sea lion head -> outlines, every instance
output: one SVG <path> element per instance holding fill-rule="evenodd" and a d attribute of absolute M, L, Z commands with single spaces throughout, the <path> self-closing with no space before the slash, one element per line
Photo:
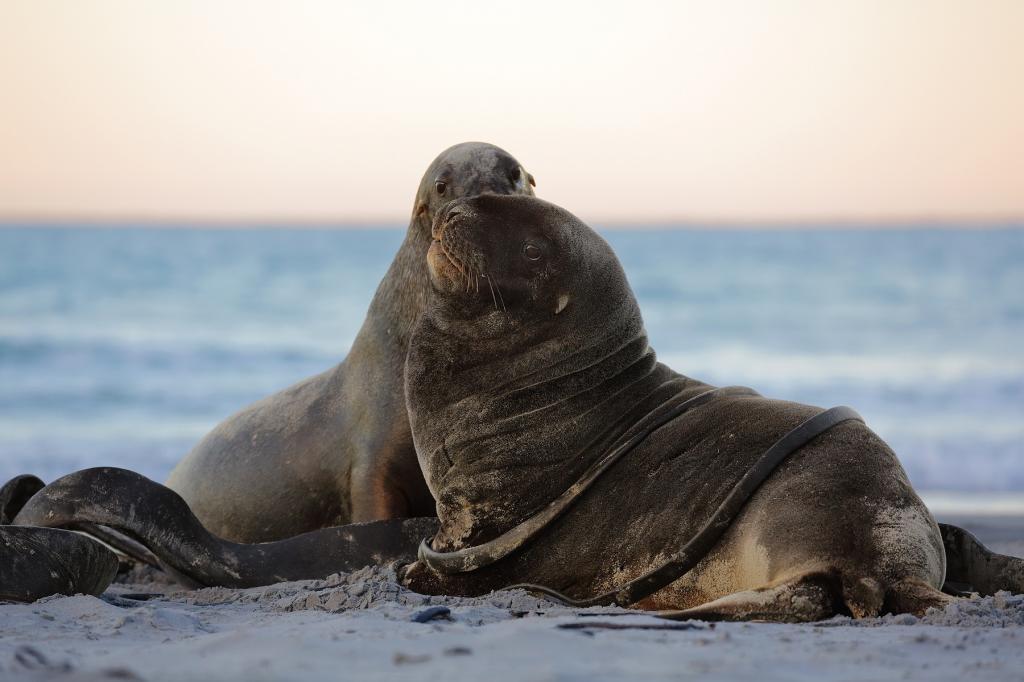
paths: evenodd
<path fill-rule="evenodd" d="M 433 547 L 456 547 L 486 539 L 509 528 L 565 490 L 595 451 L 580 452 L 622 415 L 616 402 L 598 398 L 626 391 L 650 393 L 649 381 L 663 382 L 654 372 L 656 360 L 647 340 L 638 306 L 615 254 L 603 238 L 568 211 L 531 196 L 486 194 L 451 202 L 435 217 L 426 261 L 433 293 L 412 333 L 405 368 L 406 402 L 417 454 L 444 528 Z M 514 503 L 500 490 L 518 490 Z"/>
<path fill-rule="evenodd" d="M 531 196 L 483 195 L 449 202 L 435 217 L 432 227 L 432 243 L 427 255 L 428 267 L 438 306 L 444 308 L 441 320 L 457 321 L 478 336 L 497 336 L 514 329 L 548 324 L 572 325 L 578 334 L 590 328 L 607 328 L 614 317 L 639 320 L 639 312 L 622 268 L 610 246 L 586 224 L 564 209 Z"/>
<path fill-rule="evenodd" d="M 421 180 L 417 193 L 413 211 L 413 220 L 420 222 L 428 231 L 438 211 L 452 200 L 487 193 L 533 195 L 534 178 L 511 154 L 492 144 L 480 142 L 465 142 L 450 147 L 437 156 L 428 168 Z"/>

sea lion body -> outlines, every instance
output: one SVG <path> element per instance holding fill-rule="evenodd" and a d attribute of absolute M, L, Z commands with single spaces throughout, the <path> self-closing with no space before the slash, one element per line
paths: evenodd
<path fill-rule="evenodd" d="M 215 427 L 173 470 L 166 484 L 181 495 L 205 527 L 222 538 L 239 542 L 262 542 L 294 536 L 314 529 L 353 522 L 433 515 L 433 502 L 416 461 L 403 398 L 403 369 L 409 332 L 427 300 L 429 284 L 424 256 L 430 244 L 430 225 L 437 209 L 452 199 L 486 193 L 532 194 L 533 177 L 507 152 L 485 143 L 464 143 L 445 150 L 428 168 L 419 187 L 405 240 L 375 294 L 365 320 L 346 358 L 339 365 L 249 406 Z"/>
<path fill-rule="evenodd" d="M 442 523 L 432 550 L 450 552 L 476 547 L 504 534 L 549 505 L 605 453 L 634 436 L 654 417 L 711 388 L 659 364 L 647 343 L 640 312 L 619 263 L 605 241 L 569 213 L 531 197 L 480 197 L 451 204 L 436 220 L 429 259 L 436 295 L 412 336 L 406 368 L 406 391 L 414 441 Z M 644 608 L 681 609 L 691 616 L 812 620 L 840 612 L 871 616 L 884 610 L 916 612 L 943 603 L 944 552 L 937 524 L 913 490 L 893 451 L 861 422 L 838 424 L 789 456 L 754 495 L 727 532 L 695 569 L 640 603 Z M 431 593 L 475 594 L 519 582 L 539 583 L 581 599 L 613 590 L 659 566 L 697 532 L 764 449 L 820 409 L 753 395 L 728 395 L 700 405 L 654 430 L 599 478 L 572 507 L 519 550 L 498 562 L 465 572 L 441 575 L 418 561 L 405 576 L 410 588 Z M 453 275 L 464 270 L 485 283 L 468 289 Z M 489 287 L 500 289 L 501 305 L 492 305 Z"/>

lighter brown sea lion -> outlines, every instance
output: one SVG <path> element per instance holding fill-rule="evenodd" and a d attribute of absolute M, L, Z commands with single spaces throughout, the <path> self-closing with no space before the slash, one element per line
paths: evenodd
<path fill-rule="evenodd" d="M 643 426 L 713 388 L 658 363 L 647 341 L 640 312 L 620 264 L 606 242 L 569 212 L 534 198 L 485 196 L 451 203 L 436 220 L 429 260 L 436 294 L 412 335 L 406 370 L 406 393 L 414 440 L 442 524 L 429 551 L 405 574 L 408 586 L 428 593 L 477 594 L 518 582 L 540 583 L 578 599 L 612 593 L 664 564 L 711 518 L 717 507 L 768 447 L 821 409 L 737 391 L 702 402 L 647 433 Z M 808 621 L 843 613 L 860 617 L 888 611 L 918 613 L 953 599 L 940 592 L 946 567 L 940 531 L 888 446 L 859 420 L 837 423 L 788 455 L 739 511 L 735 521 L 691 571 L 636 604 L 642 608 L 674 610 L 677 617 Z M 498 558 L 482 556 L 488 544 L 545 510 L 606 454 L 639 434 L 638 444 L 599 477 L 572 505 L 516 550 Z M 430 557 L 454 556 L 443 573 Z"/>
<path fill-rule="evenodd" d="M 222 538 L 238 542 L 262 542 L 285 538 L 319 528 L 354 522 L 434 515 L 434 502 L 426 487 L 416 459 L 403 398 L 403 369 L 409 332 L 426 301 L 430 287 L 424 257 L 430 244 L 430 226 L 437 210 L 452 199 L 481 194 L 532 194 L 533 178 L 509 153 L 491 144 L 473 142 L 456 145 L 442 152 L 427 169 L 419 186 L 406 238 L 375 294 L 365 320 L 345 360 L 333 368 L 253 404 L 219 424 L 173 470 L 166 484 L 181 495 L 205 527 Z"/>

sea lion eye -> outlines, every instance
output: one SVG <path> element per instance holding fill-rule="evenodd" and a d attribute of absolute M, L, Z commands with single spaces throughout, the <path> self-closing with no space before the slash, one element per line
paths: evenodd
<path fill-rule="evenodd" d="M 523 248 L 523 254 L 528 260 L 535 261 L 539 260 L 542 255 L 541 250 L 535 245 L 531 243 L 526 243 Z"/>
<path fill-rule="evenodd" d="M 437 181 L 435 184 L 435 189 L 439 195 L 444 195 L 447 189 L 447 183 L 443 181 Z"/>

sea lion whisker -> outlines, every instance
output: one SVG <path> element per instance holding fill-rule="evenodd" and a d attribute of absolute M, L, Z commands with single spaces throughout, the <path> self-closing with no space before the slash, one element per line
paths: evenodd
<path fill-rule="evenodd" d="M 444 242 L 443 235 L 440 241 L 442 251 L 451 264 L 455 267 L 458 273 L 464 278 L 465 290 L 468 293 L 469 287 L 470 274 L 473 268 L 463 259 L 454 253 L 454 248 L 449 249 Z"/>
<path fill-rule="evenodd" d="M 503 311 L 507 313 L 507 309 L 500 289 L 500 285 L 496 282 L 494 282 L 494 286 L 497 291 L 498 297 L 500 300 Z"/>
<path fill-rule="evenodd" d="M 498 306 L 497 299 L 495 296 L 494 287 L 491 278 L 485 274 L 481 276 L 483 276 L 487 281 L 490 291 L 495 311 L 498 311 Z"/>

